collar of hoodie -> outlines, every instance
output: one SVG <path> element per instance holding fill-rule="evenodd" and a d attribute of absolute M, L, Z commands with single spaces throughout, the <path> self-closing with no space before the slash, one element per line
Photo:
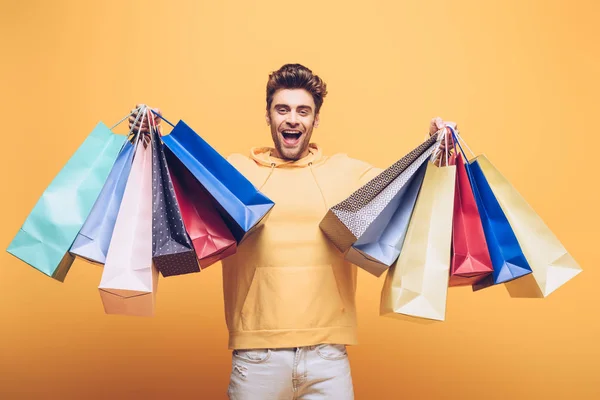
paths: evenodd
<path fill-rule="evenodd" d="M 308 167 L 315 183 L 320 193 L 325 209 L 328 210 L 328 206 L 322 189 L 317 178 L 313 167 L 323 162 L 324 158 L 320 149 L 317 144 L 311 143 L 309 146 L 309 154 L 303 158 L 295 161 L 285 160 L 271 156 L 273 149 L 268 147 L 254 148 L 251 151 L 251 158 L 260 165 L 267 167 L 270 167 L 270 171 L 262 184 L 260 185 L 259 190 L 261 190 L 266 184 L 276 168 L 301 168 Z"/>
<path fill-rule="evenodd" d="M 283 168 L 303 168 L 312 165 L 317 165 L 324 161 L 321 149 L 316 143 L 310 143 L 308 148 L 309 152 L 308 155 L 298 160 L 285 160 L 272 156 L 273 148 L 269 147 L 259 147 L 251 149 L 251 153 L 250 156 L 257 164 L 268 167 Z"/>

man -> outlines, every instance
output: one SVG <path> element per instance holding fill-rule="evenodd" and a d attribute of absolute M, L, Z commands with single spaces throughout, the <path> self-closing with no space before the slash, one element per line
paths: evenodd
<path fill-rule="evenodd" d="M 270 127 L 274 148 L 252 148 L 249 158 L 235 153 L 227 159 L 276 204 L 263 227 L 249 237 L 240 245 L 236 254 L 223 260 L 223 281 L 226 321 L 229 332 L 229 347 L 232 351 L 232 368 L 228 394 L 231 399 L 353 399 L 353 387 L 346 345 L 357 344 L 355 299 L 357 268 L 344 260 L 343 256 L 319 229 L 319 223 L 329 208 L 347 197 L 382 171 L 366 163 L 338 154 L 327 158 L 311 140 L 313 129 L 318 127 L 321 107 L 327 92 L 325 83 L 309 69 L 299 64 L 286 64 L 268 77 L 266 102 L 266 122 Z M 431 121 L 429 132 L 431 136 L 446 125 L 439 117 Z M 142 122 L 142 130 L 147 130 L 147 124 Z"/>

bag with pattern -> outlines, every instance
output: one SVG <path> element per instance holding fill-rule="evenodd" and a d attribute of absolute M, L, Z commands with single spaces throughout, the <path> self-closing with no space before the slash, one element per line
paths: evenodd
<path fill-rule="evenodd" d="M 153 127 L 151 131 L 152 146 L 153 150 L 152 167 L 153 189 L 152 193 L 153 201 L 152 225 L 153 237 L 153 250 L 152 255 L 155 266 L 159 270 L 163 277 L 200 272 L 198 261 L 190 238 L 186 230 L 169 171 L 162 143 L 157 130 Z"/>
<path fill-rule="evenodd" d="M 394 200 L 398 201 L 398 193 L 405 185 L 432 152 L 436 144 L 437 136 L 433 135 L 397 162 L 357 190 L 346 199 L 330 208 L 320 224 L 320 228 L 338 249 L 342 252 L 346 252 L 366 231 L 387 206 Z"/>
<path fill-rule="evenodd" d="M 411 217 L 424 177 L 427 164 L 418 159 L 414 163 L 421 164 L 404 185 L 398 190 L 397 194 L 375 219 L 365 232 L 352 246 L 346 254 L 345 259 L 378 277 L 396 261 L 400 254 Z M 404 182 L 403 174 L 412 173 L 412 169 L 406 169 L 387 189 L 393 188 L 395 181 Z"/>

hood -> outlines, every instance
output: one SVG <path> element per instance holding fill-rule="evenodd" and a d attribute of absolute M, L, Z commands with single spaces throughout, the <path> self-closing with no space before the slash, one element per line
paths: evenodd
<path fill-rule="evenodd" d="M 293 168 L 306 167 L 310 164 L 316 165 L 323 160 L 322 152 L 319 146 L 315 143 L 309 143 L 309 154 L 305 157 L 296 161 L 286 160 L 275 157 L 271 155 L 274 149 L 270 147 L 262 147 L 252 148 L 250 156 L 252 160 L 253 160 L 260 165 L 268 167 L 274 166 L 280 168 Z"/>

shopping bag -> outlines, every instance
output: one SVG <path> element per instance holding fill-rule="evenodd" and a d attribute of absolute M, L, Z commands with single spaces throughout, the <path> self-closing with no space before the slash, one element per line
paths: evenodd
<path fill-rule="evenodd" d="M 508 221 L 488 183 L 478 163 L 478 156 L 464 164 L 476 202 L 483 228 L 494 272 L 486 278 L 473 284 L 473 290 L 479 290 L 497 284 L 504 283 L 532 273 L 531 268 Z M 459 134 L 453 131 L 453 137 L 465 160 L 468 159 L 461 144 L 466 145 Z"/>
<path fill-rule="evenodd" d="M 396 263 L 388 269 L 381 294 L 380 315 L 399 318 L 419 318 L 441 321 L 445 319 L 450 263 L 450 255 L 456 166 L 452 165 L 438 167 L 429 160 L 425 175 L 408 228 L 401 253 Z"/>
<path fill-rule="evenodd" d="M 165 154 L 178 204 L 179 204 L 185 227 L 190 237 L 200 264 L 201 270 L 233 254 L 237 251 L 236 241 L 214 205 L 211 197 L 181 162 L 166 148 Z"/>
<path fill-rule="evenodd" d="M 456 162 L 456 187 L 455 192 L 452 239 L 452 257 L 449 286 L 458 286 L 471 285 L 488 277 L 493 271 L 492 263 L 488 249 L 480 216 L 467 173 L 463 156 L 457 153 Z"/>
<path fill-rule="evenodd" d="M 104 264 L 108 250 L 118 212 L 132 164 L 134 147 L 130 142 L 126 141 L 96 201 L 70 249 L 71 254 L 94 263 Z"/>
<path fill-rule="evenodd" d="M 522 278 L 508 282 L 505 285 L 512 297 L 546 297 L 577 275 L 583 270 L 541 218 L 511 184 L 485 156 L 481 155 L 477 159 L 477 163 L 486 179 L 508 220 L 524 254 L 532 270 L 532 274 L 529 274 Z"/>
<path fill-rule="evenodd" d="M 145 133 L 137 139 L 132 167 L 120 207 L 99 286 L 100 296 L 106 313 L 135 316 L 152 316 L 154 312 L 155 300 L 158 278 L 158 271 L 152 263 L 152 147 Z"/>
<path fill-rule="evenodd" d="M 152 193 L 153 203 L 152 226 L 153 236 L 152 243 L 153 249 L 152 256 L 154 264 L 163 277 L 200 272 L 198 261 L 191 240 L 186 231 L 180 209 L 173 186 L 159 134 L 156 129 L 152 127 L 151 131 L 152 153 L 152 170 L 153 188 Z"/>
<path fill-rule="evenodd" d="M 163 137 L 163 141 L 166 147 L 177 157 L 202 185 L 215 201 L 219 211 L 239 244 L 252 232 L 264 223 L 275 203 L 263 194 L 231 164 L 181 120 L 174 126 L 161 116 L 163 120 L 173 126 L 171 133 Z"/>
<path fill-rule="evenodd" d="M 344 200 L 330 208 L 320 223 L 320 228 L 328 238 L 343 254 L 363 235 L 379 214 L 395 199 L 397 204 L 399 190 L 406 184 L 411 176 L 417 171 L 419 166 L 427 159 L 433 150 L 437 138 L 435 134 L 422 143 L 408 154 L 361 187 Z M 394 182 L 394 186 L 386 191 L 385 189 Z M 421 163 L 414 163 L 420 159 Z M 402 175 L 400 180 L 395 179 Z M 405 170 L 409 171 L 403 174 Z"/>
<path fill-rule="evenodd" d="M 22 260 L 41 272 L 59 281 L 63 282 L 74 259 L 69 250 L 90 212 L 102 189 L 126 139 L 123 135 L 114 134 L 111 130 L 130 115 L 109 129 L 104 123 L 99 122 L 44 191 L 18 232 L 7 248 L 7 252 Z"/>
<path fill-rule="evenodd" d="M 345 259 L 378 277 L 382 275 L 397 259 L 400 254 L 409 223 L 428 164 L 424 162 L 404 186 L 398 191 L 397 202 L 392 201 L 375 219 L 365 232 L 352 246 L 345 255 Z"/>

